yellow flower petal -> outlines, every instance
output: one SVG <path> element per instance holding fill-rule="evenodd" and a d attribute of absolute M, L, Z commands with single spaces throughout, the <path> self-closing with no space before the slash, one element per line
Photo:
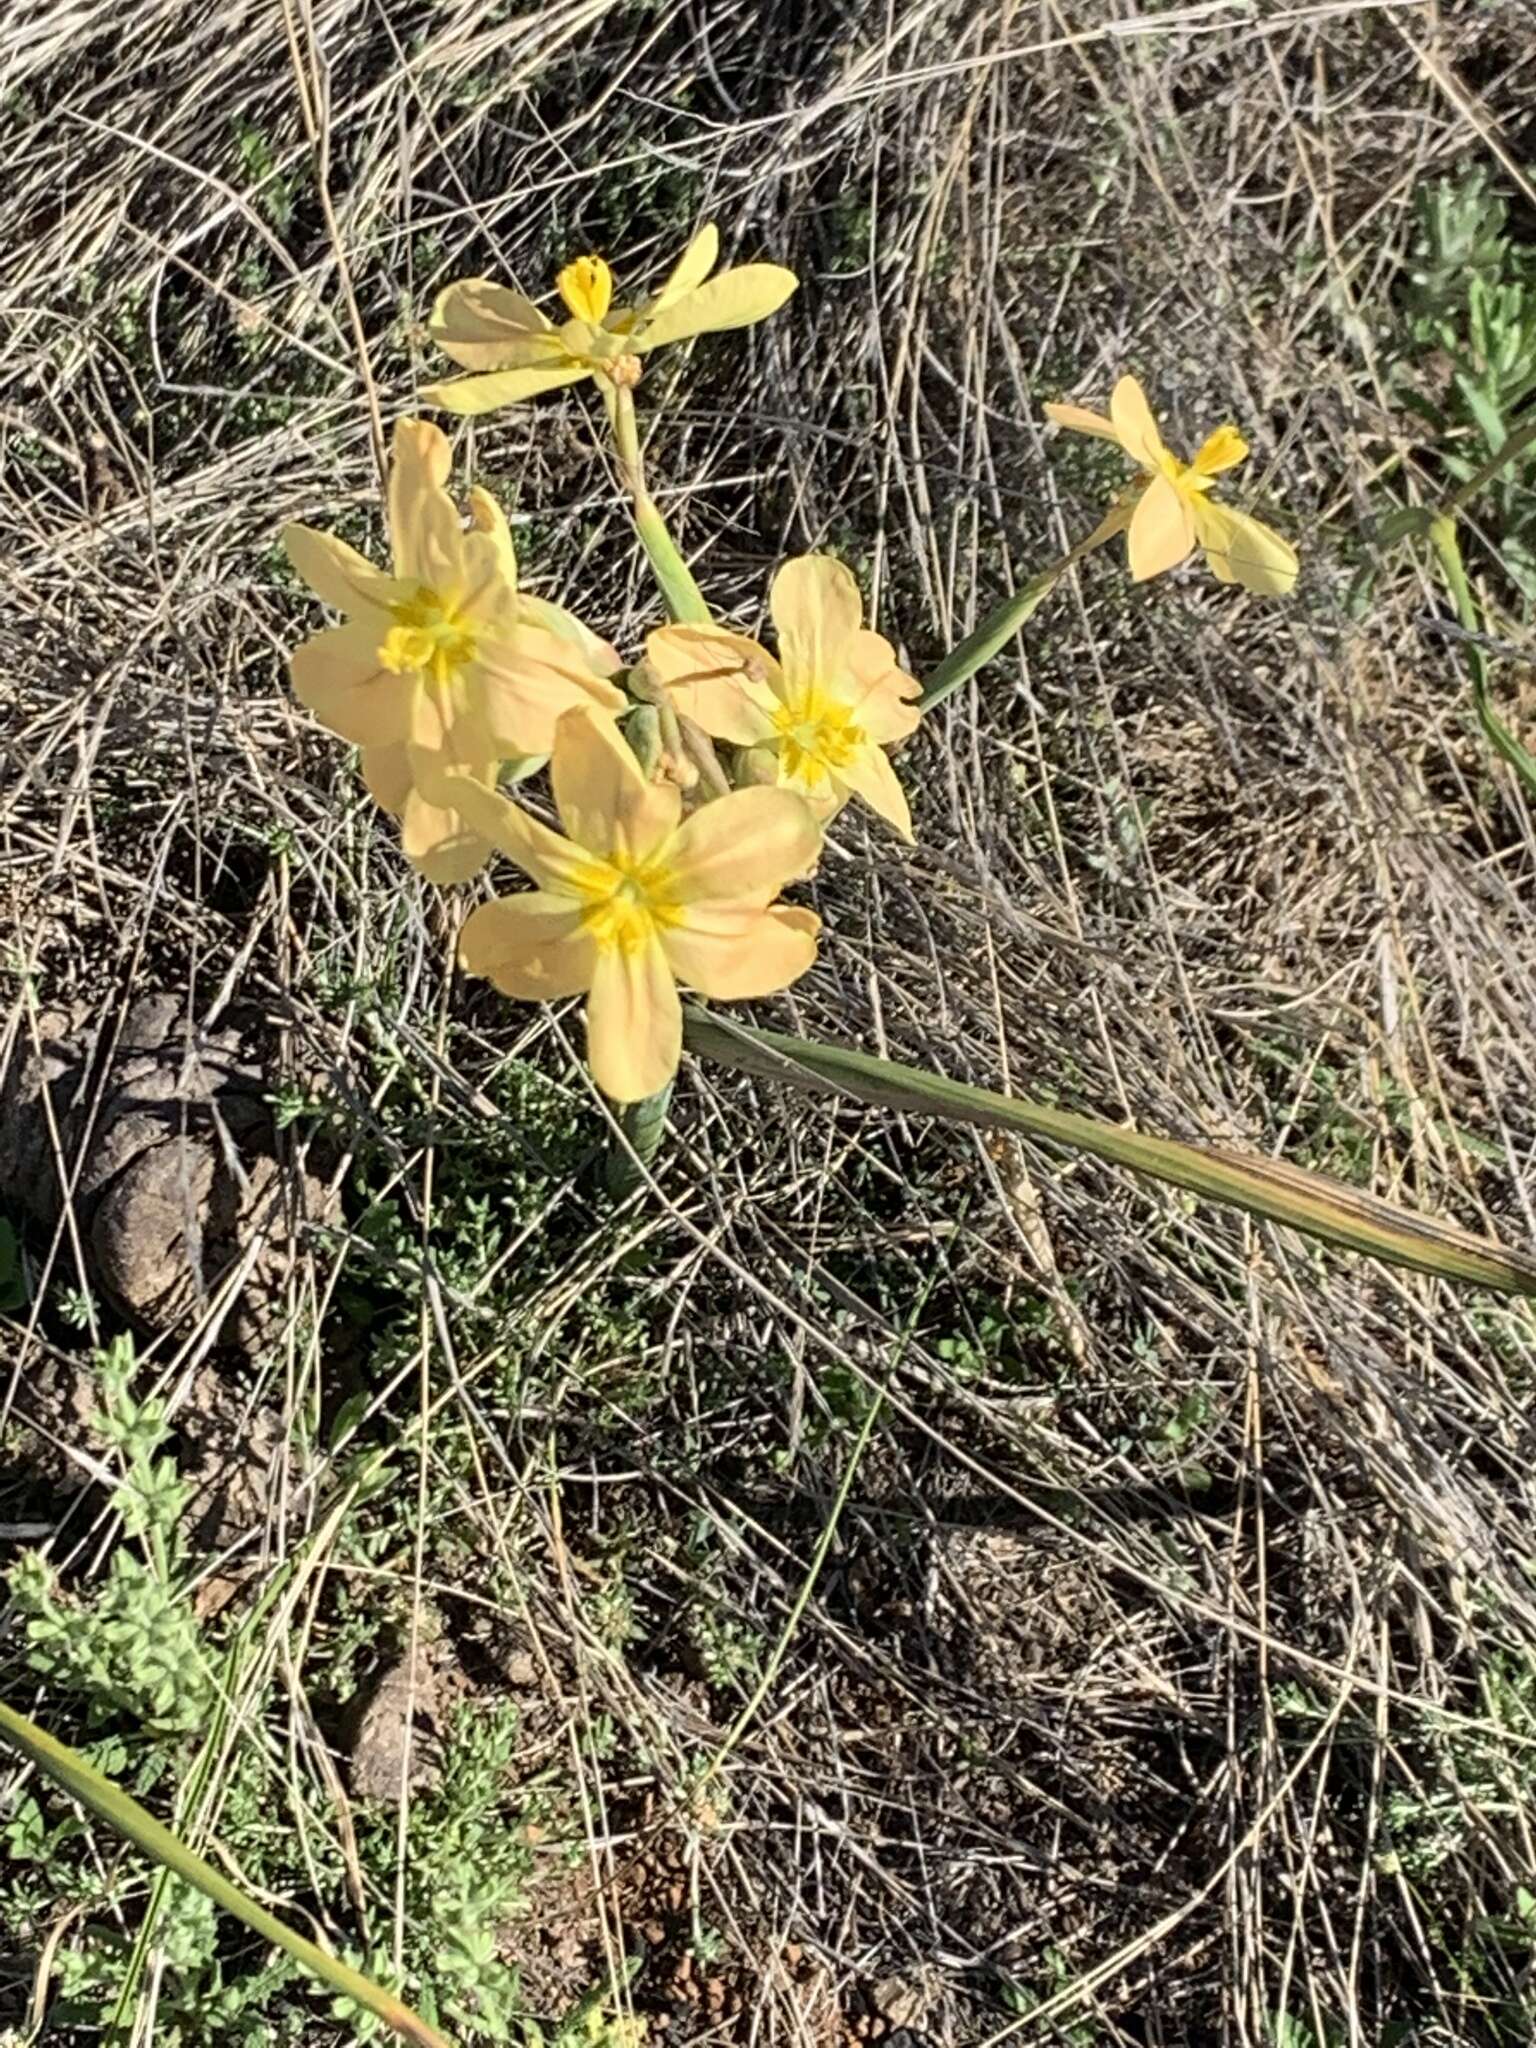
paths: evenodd
<path fill-rule="evenodd" d="M 1154 473 L 1159 471 L 1167 452 L 1142 387 L 1133 376 L 1125 375 L 1118 380 L 1111 395 L 1110 416 L 1116 435 L 1126 453 L 1141 467 Z"/>
<path fill-rule="evenodd" d="M 617 1103 L 636 1102 L 658 1092 L 675 1075 L 681 1054 L 681 1007 L 673 974 L 660 944 L 655 939 L 631 951 L 618 946 L 597 953 L 587 1008 L 588 1056 L 595 1082 L 605 1095 Z"/>
<path fill-rule="evenodd" d="M 494 548 L 502 577 L 509 589 L 516 592 L 518 579 L 517 562 L 509 526 L 505 515 L 497 501 L 483 487 L 475 486 L 469 489 L 467 496 L 471 526 L 474 531 L 485 534 Z"/>
<path fill-rule="evenodd" d="M 548 318 L 525 296 L 481 277 L 453 283 L 438 295 L 428 325 L 433 341 L 453 360 L 468 369 L 484 371 L 524 366 L 556 356 L 559 347 Z"/>
<path fill-rule="evenodd" d="M 547 827 L 521 807 L 493 790 L 464 777 L 444 783 L 444 793 L 478 833 L 504 852 L 540 889 L 570 897 L 578 895 L 577 880 L 591 871 L 590 855 Z"/>
<path fill-rule="evenodd" d="M 495 534 L 474 527 L 468 532 L 458 534 L 458 565 L 445 593 L 477 644 L 489 638 L 503 636 L 517 625 L 521 604 L 514 586 L 507 582 L 504 557 Z"/>
<path fill-rule="evenodd" d="M 847 568 L 828 555 L 812 555 L 791 559 L 780 568 L 772 583 L 769 600 L 786 684 L 789 688 L 813 682 L 826 685 L 841 673 L 850 655 L 853 636 L 861 630 L 862 604 L 857 584 Z"/>
<path fill-rule="evenodd" d="M 480 905 L 467 917 L 459 936 L 459 960 L 466 973 L 489 980 L 505 994 L 519 1000 L 551 1001 L 583 992 L 592 984 L 596 952 L 583 920 L 583 909 L 565 897 L 537 891 Z"/>
<path fill-rule="evenodd" d="M 582 363 L 590 370 L 609 352 L 599 338 L 603 331 L 587 321 L 573 318 L 563 323 L 556 332 L 564 355 L 569 361 Z M 615 315 L 610 317 L 615 320 L 620 317 Z"/>
<path fill-rule="evenodd" d="M 776 265 L 759 264 L 730 269 L 692 291 L 672 300 L 636 329 L 632 346 L 640 353 L 703 333 L 734 329 L 754 323 L 776 311 L 796 289 L 798 281 L 793 273 Z"/>
<path fill-rule="evenodd" d="M 892 646 L 882 635 L 861 629 L 850 640 L 845 672 L 856 722 L 872 740 L 887 745 L 914 732 L 922 720 L 915 700 L 921 695 L 921 684 L 898 666 Z"/>
<path fill-rule="evenodd" d="M 379 636 L 365 621 L 327 629 L 299 646 L 289 660 L 295 694 L 329 729 L 344 739 L 367 747 L 403 742 L 410 733 L 416 679 L 383 670 L 378 658 Z"/>
<path fill-rule="evenodd" d="M 604 859 L 615 854 L 643 861 L 675 831 L 681 808 L 681 793 L 674 784 L 648 783 L 633 753 L 611 719 L 584 708 L 567 711 L 557 722 L 551 762 L 551 785 L 563 828 L 573 843 Z"/>
<path fill-rule="evenodd" d="M 489 788 L 494 786 L 502 751 L 477 708 L 446 719 L 431 690 L 419 690 L 417 713 L 406 749 L 412 784 L 435 803 L 455 803 L 454 787 L 461 776 Z"/>
<path fill-rule="evenodd" d="M 1194 526 L 1189 501 L 1164 475 L 1156 475 L 1141 494 L 1131 518 L 1127 535 L 1129 565 L 1133 580 L 1140 582 L 1174 567 L 1185 559 L 1194 545 Z"/>
<path fill-rule="evenodd" d="M 613 277 L 608 264 L 599 256 L 589 255 L 575 260 L 560 271 L 556 281 L 558 293 L 573 317 L 596 327 L 602 326 L 612 301 Z"/>
<path fill-rule="evenodd" d="M 412 780 L 407 746 L 403 743 L 365 747 L 361 750 L 359 766 L 365 786 L 376 803 L 387 812 L 398 815 L 412 786 Z"/>
<path fill-rule="evenodd" d="M 281 541 L 290 563 L 315 594 L 332 609 L 351 615 L 384 609 L 404 595 L 397 580 L 374 567 L 360 553 L 335 537 L 297 522 L 282 528 Z"/>
<path fill-rule="evenodd" d="M 889 758 L 881 747 L 871 745 L 859 749 L 835 769 L 832 780 L 858 795 L 908 842 L 913 840 L 909 803 L 904 789 Z"/>
<path fill-rule="evenodd" d="M 561 362 L 547 367 L 514 368 L 437 383 L 423 389 L 420 395 L 422 402 L 461 416 L 477 416 L 503 406 L 516 403 L 588 377 L 592 372 L 586 363 Z"/>
<path fill-rule="evenodd" d="M 445 487 L 451 468 L 451 451 L 446 436 L 434 424 L 406 418 L 396 422 L 392 460 L 388 482 L 389 527 L 397 576 L 440 591 L 456 579 L 462 538 L 458 512 Z"/>
<path fill-rule="evenodd" d="M 400 811 L 402 849 L 413 866 L 428 880 L 441 887 L 468 880 L 480 871 L 490 854 L 490 843 L 472 828 L 460 812 L 427 798 L 415 785 L 407 793 Z"/>
<path fill-rule="evenodd" d="M 747 748 L 773 735 L 775 695 L 766 677 L 777 674 L 777 664 L 756 642 L 721 628 L 702 625 L 676 625 L 653 630 L 647 637 L 647 662 L 679 714 L 692 720 L 709 735 Z"/>
<path fill-rule="evenodd" d="M 1294 588 L 1300 565 L 1295 549 L 1282 536 L 1257 519 L 1202 497 L 1193 506 L 1197 537 L 1212 571 L 1222 582 L 1235 583 L 1261 595 L 1288 596 Z"/>
<path fill-rule="evenodd" d="M 541 627 L 579 650 L 584 668 L 601 677 L 611 677 L 624 667 L 623 659 L 612 644 L 602 639 L 568 610 L 549 600 L 529 595 L 518 595 L 518 617 L 523 622 Z"/>
<path fill-rule="evenodd" d="M 677 981 L 712 999 L 721 1001 L 753 999 L 786 988 L 806 972 L 816 959 L 819 919 L 805 911 L 793 922 L 775 910 L 691 921 L 664 931 L 661 942 Z"/>
<path fill-rule="evenodd" d="M 732 792 L 700 807 L 682 823 L 665 854 L 677 899 L 684 904 L 728 903 L 764 907 L 786 883 L 804 873 L 819 852 L 820 834 L 816 821 L 800 797 L 788 789 L 756 787 Z"/>
<path fill-rule="evenodd" d="M 1249 445 L 1234 424 L 1225 423 L 1211 432 L 1193 458 L 1190 468 L 1200 475 L 1208 476 L 1217 474 L 1244 462 L 1249 452 Z"/>
<path fill-rule="evenodd" d="M 548 755 L 554 748 L 558 720 L 565 712 L 584 706 L 611 716 L 624 709 L 627 699 L 615 686 L 583 668 L 577 647 L 537 625 L 523 624 L 481 647 L 466 676 L 476 710 L 504 754 Z"/>
<path fill-rule="evenodd" d="M 1042 409 L 1052 421 L 1064 428 L 1119 442 L 1120 437 L 1115 427 L 1108 419 L 1073 404 L 1047 401 Z"/>
<path fill-rule="evenodd" d="M 718 259 L 719 237 L 715 225 L 707 222 L 692 239 L 659 291 L 644 310 L 643 317 L 652 318 L 663 309 L 696 290 L 708 276 Z"/>

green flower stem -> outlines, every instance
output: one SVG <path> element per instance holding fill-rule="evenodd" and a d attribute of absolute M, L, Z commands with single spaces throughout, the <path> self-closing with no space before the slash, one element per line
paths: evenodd
<path fill-rule="evenodd" d="M 617 1109 L 618 1121 L 628 1146 L 611 1140 L 606 1158 L 605 1179 L 609 1193 L 616 1202 L 626 1200 L 644 1181 L 643 1169 L 648 1168 L 658 1152 L 665 1134 L 666 1120 L 675 1084 L 670 1081 L 657 1094 Z"/>
<path fill-rule="evenodd" d="M 634 496 L 634 520 L 636 531 L 672 618 L 679 623 L 711 623 L 711 615 L 688 566 L 677 547 L 658 507 L 642 487 Z"/>
<path fill-rule="evenodd" d="M 607 387 L 605 392 L 617 457 L 633 502 L 634 525 L 672 618 L 677 622 L 711 623 L 711 614 L 658 508 L 647 489 L 632 390 L 626 387 Z"/>
<path fill-rule="evenodd" d="M 424 2048 L 453 2048 L 450 2041 L 396 1997 L 277 1918 L 219 1872 L 75 1750 L 51 1736 L 26 1717 L 0 1701 L 0 1735 L 81 1804 L 164 1867 L 185 1880 L 311 1972 L 333 1991 L 372 2013 L 399 2036 Z"/>
<path fill-rule="evenodd" d="M 936 709 L 977 672 L 1002 651 L 1071 566 L 1125 528 L 1129 511 L 1117 505 L 1093 533 L 1043 570 L 991 612 L 931 673 L 918 700 L 918 709 L 925 714 Z"/>
<path fill-rule="evenodd" d="M 738 1070 L 878 1106 L 1047 1139 L 1287 1226 L 1332 1244 L 1431 1274 L 1513 1294 L 1536 1296 L 1536 1257 L 1500 1246 L 1446 1221 L 1410 1213 L 1384 1200 L 1287 1162 L 1148 1135 L 1094 1118 L 1003 1095 L 837 1045 L 742 1026 L 685 1005 L 685 1041 L 692 1050 Z"/>

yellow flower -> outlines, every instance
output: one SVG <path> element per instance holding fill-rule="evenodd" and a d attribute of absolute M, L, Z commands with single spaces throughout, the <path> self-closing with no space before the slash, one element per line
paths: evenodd
<path fill-rule="evenodd" d="M 443 797 L 443 779 L 453 774 L 492 784 L 504 756 L 548 754 L 560 713 L 581 703 L 617 713 L 627 701 L 607 677 L 622 666 L 618 654 L 558 606 L 517 593 L 515 556 L 505 518 L 487 492 L 472 490 L 467 532 L 446 487 L 451 456 L 445 436 L 433 425 L 402 419 L 396 427 L 388 496 L 393 573 L 384 573 L 335 537 L 302 525 L 286 526 L 282 540 L 293 566 L 322 600 L 345 616 L 345 624 L 322 631 L 295 650 L 290 665 L 296 695 L 331 731 L 361 747 L 364 781 L 380 805 L 401 819 L 404 850 L 428 879 L 443 883 L 466 879 L 482 866 L 490 848 Z"/>
<path fill-rule="evenodd" d="M 861 626 L 862 606 L 851 572 L 830 557 L 813 555 L 785 562 L 774 579 L 769 598 L 780 654 L 776 662 L 758 642 L 715 626 L 679 624 L 657 629 L 647 637 L 647 662 L 677 709 L 713 736 L 749 750 L 779 786 L 799 792 L 824 819 L 856 793 L 909 841 L 912 835 L 908 800 L 883 748 L 917 729 L 919 684 L 897 666 L 891 643 Z"/>
<path fill-rule="evenodd" d="M 1298 557 L 1289 543 L 1265 524 L 1210 497 L 1215 476 L 1245 460 L 1249 447 L 1235 426 L 1226 423 L 1213 431 L 1188 465 L 1166 449 L 1140 383 L 1129 374 L 1116 382 L 1107 419 L 1073 405 L 1048 403 L 1043 410 L 1063 427 L 1115 441 L 1144 474 L 1140 489 L 1125 513 L 1129 565 L 1134 580 L 1141 581 L 1179 565 L 1198 544 L 1217 579 L 1266 595 L 1289 595 L 1298 575 Z"/>
<path fill-rule="evenodd" d="M 756 997 L 786 987 L 813 964 L 819 921 L 812 912 L 772 903 L 782 886 L 814 861 L 820 833 L 803 801 L 775 788 L 732 792 L 681 818 L 681 795 L 675 785 L 649 781 L 612 721 L 575 709 L 559 721 L 550 776 L 564 838 L 500 795 L 469 784 L 455 785 L 454 797 L 481 835 L 495 842 L 535 882 L 535 891 L 482 904 L 467 918 L 459 940 L 462 966 L 520 1000 L 548 1000 L 587 992 L 588 1052 L 596 1084 L 615 1102 L 635 1102 L 659 1091 L 677 1070 L 681 1047 L 680 982 L 720 1001 Z"/>
<path fill-rule="evenodd" d="M 708 277 L 718 257 L 718 232 L 707 224 L 689 245 L 658 294 L 635 307 L 612 308 L 613 274 L 597 255 L 579 258 L 560 272 L 556 285 L 570 317 L 557 328 L 526 296 L 482 278 L 452 284 L 438 296 L 429 325 L 434 340 L 457 364 L 481 374 L 434 385 L 422 393 L 425 401 L 459 414 L 478 414 L 592 376 L 611 385 L 632 387 L 641 376 L 641 357 L 655 348 L 700 334 L 748 326 L 777 310 L 797 287 L 794 273 L 773 264 L 751 264 Z"/>

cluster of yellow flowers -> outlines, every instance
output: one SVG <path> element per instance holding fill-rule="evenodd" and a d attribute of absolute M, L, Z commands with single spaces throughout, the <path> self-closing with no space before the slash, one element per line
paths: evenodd
<path fill-rule="evenodd" d="M 309 638 L 291 657 L 295 693 L 330 730 L 359 747 L 365 786 L 400 823 L 405 854 L 434 883 L 467 882 L 498 848 L 535 884 L 532 890 L 482 903 L 463 922 L 461 964 L 517 999 L 546 1000 L 586 993 L 589 1060 L 598 1087 L 619 1104 L 654 1096 L 674 1075 L 681 1051 L 680 983 L 719 1001 L 761 996 L 788 986 L 814 962 L 819 918 L 776 900 L 784 887 L 815 869 L 823 827 L 855 796 L 910 840 L 909 803 L 886 750 L 918 727 L 920 687 L 883 637 L 865 627 L 855 578 L 830 556 L 800 556 L 779 568 L 768 600 L 778 651 L 711 623 L 674 623 L 653 629 L 635 666 L 567 609 L 522 592 L 508 522 L 488 492 L 470 488 L 462 515 L 449 490 L 451 448 L 438 427 L 410 418 L 397 422 L 388 487 L 389 571 L 320 530 L 291 524 L 283 540 L 297 572 L 344 621 Z M 449 287 L 429 323 L 439 346 L 471 375 L 429 388 L 428 402 L 472 415 L 591 377 L 620 435 L 647 352 L 672 341 L 749 324 L 776 310 L 797 286 L 791 272 L 769 264 L 714 271 L 719 237 L 703 228 L 653 299 L 616 310 L 609 266 L 588 256 L 562 270 L 557 287 L 570 317 L 557 327 L 526 297 L 482 278 Z M 1093 540 L 1124 529 L 1134 578 L 1176 566 L 1198 543 L 1218 578 L 1271 594 L 1293 587 L 1297 558 L 1278 534 L 1210 498 L 1212 478 L 1248 452 L 1235 427 L 1218 428 L 1187 466 L 1165 448 L 1139 385 L 1127 376 L 1115 386 L 1108 420 L 1068 405 L 1046 407 L 1060 424 L 1117 441 L 1139 473 Z M 631 745 L 618 723 L 649 706 L 696 747 L 727 743 L 735 776 L 701 778 L 686 754 Z M 511 759 L 530 769 L 547 761 L 559 833 L 497 789 Z"/>

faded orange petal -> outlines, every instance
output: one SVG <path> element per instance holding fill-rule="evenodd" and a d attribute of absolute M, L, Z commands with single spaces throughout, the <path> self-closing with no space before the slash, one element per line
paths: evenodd
<path fill-rule="evenodd" d="M 666 855 L 678 899 L 687 906 L 724 902 L 765 906 L 786 883 L 803 873 L 819 852 L 820 834 L 815 819 L 795 792 L 779 788 L 756 787 L 734 791 L 698 808 L 679 827 Z"/>
<path fill-rule="evenodd" d="M 770 590 L 770 610 L 775 626 L 786 683 L 789 687 L 812 682 L 824 684 L 842 672 L 849 658 L 850 644 L 862 625 L 862 604 L 856 580 L 845 566 L 828 555 L 812 555 L 789 560 L 778 570 Z"/>
<path fill-rule="evenodd" d="M 674 785 L 648 782 L 613 720 L 584 708 L 565 712 L 556 724 L 551 766 L 551 783 L 560 820 L 571 842 L 603 858 L 618 854 L 643 860 L 668 839 L 676 827 L 681 810 L 681 793 Z"/>
<path fill-rule="evenodd" d="M 378 659 L 379 640 L 376 630 L 363 621 L 323 630 L 295 649 L 289 661 L 295 695 L 331 730 L 345 740 L 368 747 L 401 743 L 410 735 L 417 679 L 385 670 Z"/>
<path fill-rule="evenodd" d="M 1189 501 L 1166 476 L 1156 475 L 1142 493 L 1133 511 L 1127 534 L 1129 567 L 1134 581 L 1142 581 L 1177 566 L 1189 555 L 1195 540 L 1194 520 Z"/>

